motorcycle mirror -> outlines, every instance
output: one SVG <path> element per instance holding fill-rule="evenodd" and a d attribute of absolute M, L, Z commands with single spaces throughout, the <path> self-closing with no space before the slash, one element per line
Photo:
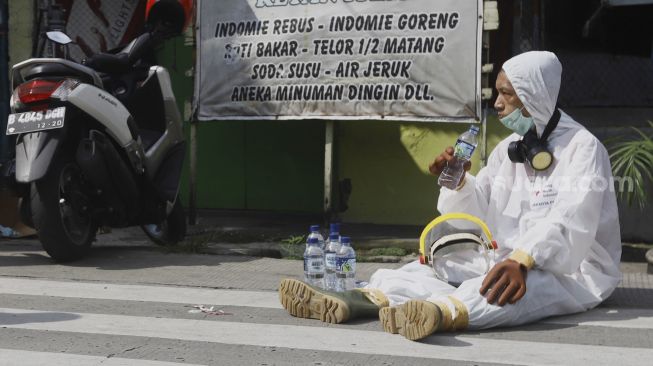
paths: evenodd
<path fill-rule="evenodd" d="M 69 36 L 68 37 L 65 33 L 58 31 L 50 31 L 45 33 L 48 39 L 59 44 L 64 45 L 71 43 L 72 43 L 72 41 Z"/>

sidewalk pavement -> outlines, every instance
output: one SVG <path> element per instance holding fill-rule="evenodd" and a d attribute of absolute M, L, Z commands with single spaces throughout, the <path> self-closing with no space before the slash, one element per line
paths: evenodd
<path fill-rule="evenodd" d="M 280 240 L 299 235 L 305 235 L 310 224 L 320 223 L 320 217 L 207 211 L 200 213 L 197 225 L 189 226 L 189 235 L 184 245 L 198 241 L 200 245 L 175 251 L 186 255 L 169 255 L 170 249 L 158 247 L 150 242 L 139 228 L 115 229 L 105 234 L 100 234 L 89 257 L 77 262 L 61 265 L 55 264 L 41 252 L 40 243 L 35 239 L 16 239 L 0 241 L 0 256 L 2 260 L 0 275 L 11 276 L 40 277 L 70 279 L 71 267 L 75 267 L 75 277 L 80 280 L 115 281 L 119 282 L 126 278 L 138 278 L 140 283 L 146 283 L 233 289 L 276 290 L 280 280 L 287 277 L 302 278 L 302 264 L 299 260 L 280 259 Z M 639 261 L 622 261 L 621 266 L 624 276 L 620 286 L 603 305 L 611 307 L 653 308 L 653 274 L 648 274 L 644 251 L 633 256 Z M 344 223 L 341 228 L 342 234 L 351 236 L 356 248 L 363 248 L 396 246 L 416 251 L 422 227 L 354 224 Z M 359 263 L 357 267 L 357 278 L 365 281 L 379 268 L 396 268 L 417 257 L 409 255 L 397 259 L 396 263 Z M 653 254 L 649 252 L 649 260 L 653 261 Z"/>
<path fill-rule="evenodd" d="M 302 256 L 306 236 L 309 232 L 309 225 L 320 224 L 324 236 L 328 235 L 329 224 L 319 215 L 281 214 L 277 213 L 207 210 L 199 213 L 196 225 L 188 225 L 186 245 L 192 247 L 203 253 L 222 255 L 245 255 L 276 258 L 296 258 Z M 341 228 L 341 235 L 351 237 L 353 245 L 359 255 L 364 255 L 367 261 L 392 263 L 405 262 L 417 259 L 419 242 L 422 226 L 361 224 L 342 223 Z M 376 253 L 369 251 L 378 247 Z M 293 241 L 295 245 L 288 243 Z"/>
<path fill-rule="evenodd" d="M 328 225 L 321 216 L 296 215 L 262 212 L 212 210 L 199 211 L 197 224 L 188 226 L 188 240 L 204 244 L 203 250 L 212 254 L 237 254 L 278 258 L 285 256 L 288 245 L 283 245 L 283 241 L 298 236 L 307 234 L 311 224 L 320 224 L 325 236 Z M 419 248 L 419 238 L 424 227 L 429 223 L 425 222 L 418 225 L 385 225 L 345 223 L 341 224 L 341 235 L 351 237 L 353 245 L 356 249 L 388 248 L 392 247 L 404 249 L 408 254 L 405 258 L 394 258 L 390 256 L 370 258 L 375 261 L 395 262 L 415 259 Z M 624 243 L 622 250 L 622 262 L 649 263 L 647 272 L 653 274 L 653 245 Z"/>

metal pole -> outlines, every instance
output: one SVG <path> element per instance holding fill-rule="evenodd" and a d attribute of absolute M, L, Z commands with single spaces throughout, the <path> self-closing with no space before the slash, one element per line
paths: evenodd
<path fill-rule="evenodd" d="M 485 66 L 489 59 L 488 55 L 489 53 L 489 31 L 483 31 L 482 36 L 482 55 L 481 62 L 483 66 L 481 72 L 481 86 L 483 91 L 481 99 L 481 128 L 482 130 L 480 156 L 480 164 L 482 168 L 487 165 L 487 109 L 488 101 L 487 103 L 488 93 L 491 93 L 491 88 L 489 91 L 489 72 Z"/>
<path fill-rule="evenodd" d="M 190 126 L 190 167 L 189 190 L 189 225 L 196 225 L 197 221 L 197 131 L 198 125 L 197 121 L 193 120 Z"/>
<path fill-rule="evenodd" d="M 325 220 L 329 221 L 329 216 L 332 210 L 332 190 L 333 174 L 332 170 L 333 166 L 333 152 L 334 130 L 334 122 L 330 120 L 325 123 L 325 134 L 324 177 L 324 210 Z"/>
<path fill-rule="evenodd" d="M 190 225 L 197 225 L 197 133 L 198 125 L 197 110 L 193 110 L 190 118 L 190 142 L 189 193 L 189 215 L 188 219 Z M 196 40 L 198 29 L 197 27 L 199 19 L 199 15 L 197 11 L 193 11 L 192 28 L 192 43 L 193 57 L 198 60 L 197 49 L 197 44 Z M 197 65 L 195 69 L 194 77 L 197 77 Z M 194 91 L 193 100 L 196 96 Z M 199 2 L 196 6 L 199 8 Z"/>
<path fill-rule="evenodd" d="M 487 165 L 488 154 L 487 139 L 487 120 L 493 92 L 492 81 L 490 78 L 494 70 L 494 66 L 490 57 L 490 31 L 496 31 L 499 27 L 499 22 L 498 1 L 483 1 L 483 14 L 482 51 L 481 61 L 482 63 L 482 98 L 481 117 L 482 129 L 481 166 Z"/>

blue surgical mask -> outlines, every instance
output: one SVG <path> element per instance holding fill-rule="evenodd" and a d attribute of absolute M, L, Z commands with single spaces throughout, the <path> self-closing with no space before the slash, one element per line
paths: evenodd
<path fill-rule="evenodd" d="M 520 109 L 516 109 L 508 115 L 500 119 L 501 123 L 509 129 L 522 136 L 523 136 L 534 126 L 534 122 L 532 117 L 525 117 L 522 112 L 523 107 Z"/>

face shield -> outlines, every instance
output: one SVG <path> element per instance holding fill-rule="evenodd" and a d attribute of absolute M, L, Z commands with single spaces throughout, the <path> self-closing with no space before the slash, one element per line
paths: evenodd
<path fill-rule="evenodd" d="M 487 226 L 483 221 L 474 216 L 462 213 L 451 213 L 440 216 L 429 223 L 424 229 L 420 237 L 420 263 L 432 266 L 438 279 L 457 287 L 465 280 L 486 274 L 494 260 L 494 254 L 497 247 Z"/>

